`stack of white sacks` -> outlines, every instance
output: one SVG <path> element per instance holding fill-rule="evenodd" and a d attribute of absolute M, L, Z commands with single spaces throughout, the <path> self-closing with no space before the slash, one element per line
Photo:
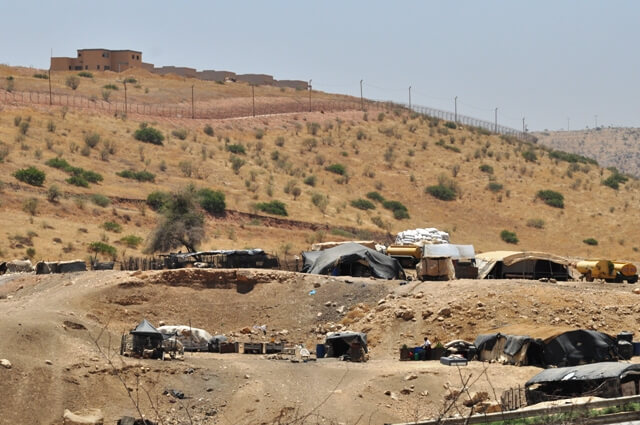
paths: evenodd
<path fill-rule="evenodd" d="M 397 234 L 395 243 L 398 245 L 419 244 L 442 244 L 449 243 L 449 233 L 441 231 L 435 228 L 417 228 L 419 229 L 406 230 Z"/>

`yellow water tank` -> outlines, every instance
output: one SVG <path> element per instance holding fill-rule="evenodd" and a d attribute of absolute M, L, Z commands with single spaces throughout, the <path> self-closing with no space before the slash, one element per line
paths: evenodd
<path fill-rule="evenodd" d="M 613 261 L 615 271 L 626 277 L 628 277 L 633 276 L 637 274 L 637 269 L 635 265 L 631 263 L 617 262 Z"/>
<path fill-rule="evenodd" d="M 387 255 L 394 257 L 412 257 L 419 260 L 421 256 L 422 251 L 420 246 L 414 245 L 392 245 L 387 248 Z"/>
<path fill-rule="evenodd" d="M 593 279 L 608 279 L 615 278 L 615 266 L 610 261 L 606 260 L 582 260 L 584 261 L 579 261 L 576 265 L 577 270 L 582 274 L 586 276 L 588 280 Z"/>

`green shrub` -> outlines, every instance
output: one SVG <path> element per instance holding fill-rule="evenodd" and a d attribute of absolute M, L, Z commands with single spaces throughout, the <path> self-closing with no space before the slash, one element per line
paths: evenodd
<path fill-rule="evenodd" d="M 327 195 L 317 192 L 316 192 L 312 194 L 311 199 L 312 203 L 322 212 L 324 213 L 325 212 L 327 208 L 329 203 L 329 199 Z"/>
<path fill-rule="evenodd" d="M 258 203 L 255 205 L 257 209 L 263 212 L 270 214 L 284 216 L 288 216 L 286 209 L 286 205 L 280 201 L 275 200 L 268 202 Z"/>
<path fill-rule="evenodd" d="M 188 132 L 186 129 L 176 129 L 171 132 L 171 133 L 173 136 L 181 140 L 185 140 L 187 138 Z"/>
<path fill-rule="evenodd" d="M 158 130 L 152 127 L 141 124 L 140 128 L 134 132 L 134 138 L 140 141 L 157 145 L 162 145 L 164 138 L 163 134 Z"/>
<path fill-rule="evenodd" d="M 37 186 L 42 186 L 45 180 L 46 176 L 45 172 L 32 166 L 27 168 L 17 170 L 13 175 L 17 180 L 21 181 L 30 185 Z"/>
<path fill-rule="evenodd" d="M 434 185 L 425 187 L 425 192 L 438 199 L 445 201 L 450 201 L 455 200 L 457 196 L 455 191 L 448 187 L 440 185 Z"/>
<path fill-rule="evenodd" d="M 351 205 L 356 208 L 363 210 L 368 210 L 377 208 L 376 207 L 371 201 L 364 199 L 360 198 L 360 199 L 353 200 L 351 201 Z"/>
<path fill-rule="evenodd" d="M 442 139 L 439 140 L 439 141 L 435 143 L 436 145 L 444 148 L 451 151 L 458 153 L 462 152 L 461 151 L 458 147 L 454 145 L 448 144 Z"/>
<path fill-rule="evenodd" d="M 60 169 L 66 171 L 72 168 L 68 162 L 62 158 L 59 157 L 55 157 L 50 159 L 45 162 L 46 165 L 51 167 L 53 168 Z"/>
<path fill-rule="evenodd" d="M 304 148 L 309 151 L 311 152 L 314 148 L 316 148 L 318 143 L 316 139 L 314 138 L 305 138 L 302 143 Z"/>
<path fill-rule="evenodd" d="M 487 187 L 487 189 L 495 193 L 500 191 L 503 189 L 503 185 L 499 183 L 495 182 L 490 182 Z"/>
<path fill-rule="evenodd" d="M 616 170 L 614 170 L 610 176 L 606 179 L 602 181 L 602 184 L 607 186 L 615 190 L 619 190 L 619 185 L 620 183 L 624 183 L 628 181 L 628 177 L 622 174 L 621 174 Z"/>
<path fill-rule="evenodd" d="M 264 136 L 264 130 L 262 129 L 257 129 L 254 134 L 256 139 L 261 140 Z"/>
<path fill-rule="evenodd" d="M 124 82 L 132 84 L 136 84 L 138 82 L 136 78 L 130 76 L 124 79 Z"/>
<path fill-rule="evenodd" d="M 537 193 L 536 197 L 542 200 L 546 204 L 553 207 L 558 208 L 564 208 L 564 199 L 563 195 L 558 192 L 551 190 L 541 190 Z"/>
<path fill-rule="evenodd" d="M 78 76 L 86 78 L 93 78 L 93 74 L 90 72 L 86 71 L 82 71 L 77 73 Z"/>
<path fill-rule="evenodd" d="M 598 241 L 596 239 L 592 238 L 588 238 L 584 240 L 583 239 L 583 243 L 588 244 L 586 245 L 594 246 L 598 245 Z"/>
<path fill-rule="evenodd" d="M 456 129 L 457 127 L 456 123 L 449 121 L 448 121 L 444 123 L 444 126 L 451 129 Z"/>
<path fill-rule="evenodd" d="M 201 207 L 206 211 L 212 214 L 217 214 L 224 213 L 226 207 L 225 198 L 225 194 L 220 191 L 216 191 L 206 188 L 197 191 L 198 201 Z"/>
<path fill-rule="evenodd" d="M 210 136 L 214 136 L 214 130 L 212 126 L 207 124 L 204 128 L 203 131 L 206 135 Z"/>
<path fill-rule="evenodd" d="M 246 154 L 246 152 L 245 147 L 241 144 L 230 144 L 226 145 L 226 150 L 234 154 L 242 154 L 242 155 Z"/>
<path fill-rule="evenodd" d="M 309 186 L 314 187 L 316 186 L 316 181 L 317 179 L 315 175 L 308 175 L 303 181 L 303 183 Z"/>
<path fill-rule="evenodd" d="M 309 133 L 314 136 L 317 135 L 317 134 L 321 127 L 319 123 L 315 122 L 309 122 L 306 124 L 308 133 Z"/>
<path fill-rule="evenodd" d="M 109 198 L 103 195 L 99 194 L 91 194 L 90 199 L 94 204 L 104 208 L 105 207 L 107 207 L 110 203 L 111 202 Z"/>
<path fill-rule="evenodd" d="M 114 84 L 110 83 L 103 86 L 104 89 L 109 90 L 118 90 L 118 86 L 117 86 Z"/>
<path fill-rule="evenodd" d="M 368 192 L 366 195 L 366 197 L 370 199 L 381 203 L 385 201 L 385 199 L 380 193 L 376 191 L 371 191 L 373 192 Z"/>
<path fill-rule="evenodd" d="M 115 233 L 119 233 L 123 230 L 122 229 L 121 225 L 115 222 L 109 221 L 103 223 L 101 227 L 106 231 L 110 231 Z"/>
<path fill-rule="evenodd" d="M 530 227 L 540 229 L 544 228 L 545 224 L 545 221 L 542 219 L 529 219 L 527 222 L 527 226 Z"/>
<path fill-rule="evenodd" d="M 158 211 L 164 207 L 171 199 L 171 194 L 166 192 L 159 191 L 155 191 L 150 193 L 147 197 L 146 203 L 149 207 L 155 211 Z"/>
<path fill-rule="evenodd" d="M 501 239 L 507 243 L 513 244 L 517 244 L 519 241 L 515 232 L 513 232 L 506 230 L 502 230 L 500 234 Z"/>
<path fill-rule="evenodd" d="M 535 152 L 535 151 L 532 150 L 522 151 L 522 155 L 525 160 L 529 162 L 536 162 L 537 160 L 537 156 Z"/>
<path fill-rule="evenodd" d="M 551 150 L 549 153 L 550 158 L 559 160 L 571 163 L 578 163 L 598 165 L 597 161 L 593 159 L 582 156 L 577 154 L 564 152 L 562 151 Z"/>
<path fill-rule="evenodd" d="M 49 79 L 48 74 L 42 73 L 37 73 L 33 74 L 34 79 L 35 78 L 42 79 Z"/>
<path fill-rule="evenodd" d="M 85 144 L 91 148 L 94 148 L 100 142 L 100 138 L 101 136 L 97 133 L 93 133 L 89 134 L 86 134 L 84 138 Z"/>
<path fill-rule="evenodd" d="M 99 254 L 107 256 L 111 258 L 115 259 L 117 255 L 117 251 L 116 248 L 103 242 L 92 242 L 89 246 L 89 252 L 95 253 L 96 255 Z"/>
<path fill-rule="evenodd" d="M 23 210 L 33 216 L 37 215 L 37 210 L 39 202 L 37 198 L 29 198 L 23 202 Z"/>
<path fill-rule="evenodd" d="M 325 167 L 325 170 L 339 175 L 346 175 L 346 168 L 344 165 L 337 163 Z"/>
<path fill-rule="evenodd" d="M 236 155 L 232 155 L 230 158 L 232 168 L 235 174 L 239 174 L 240 168 L 246 164 L 245 160 Z"/>
<path fill-rule="evenodd" d="M 155 174 L 152 173 L 145 170 L 144 171 L 126 170 L 120 171 L 115 174 L 124 178 L 133 179 L 142 182 L 154 182 L 155 178 Z"/>
<path fill-rule="evenodd" d="M 81 187 L 89 188 L 89 182 L 81 175 L 72 175 L 72 176 L 66 179 L 65 181 L 69 184 Z"/>
<path fill-rule="evenodd" d="M 483 164 L 479 167 L 480 171 L 481 171 L 488 174 L 493 174 L 494 170 L 493 167 L 487 164 Z"/>
<path fill-rule="evenodd" d="M 74 175 L 80 175 L 89 182 L 92 183 L 97 183 L 103 181 L 103 176 L 100 174 L 96 172 L 79 168 L 74 167 L 72 173 L 74 173 Z"/>
<path fill-rule="evenodd" d="M 20 134 L 24 136 L 25 135 L 26 135 L 29 129 L 30 125 L 31 124 L 27 121 L 23 121 L 19 124 L 19 128 L 18 129 Z"/>
<path fill-rule="evenodd" d="M 143 239 L 142 237 L 134 235 L 128 235 L 121 238 L 120 241 L 121 242 L 127 246 L 127 247 L 135 249 L 136 248 L 142 243 Z"/>

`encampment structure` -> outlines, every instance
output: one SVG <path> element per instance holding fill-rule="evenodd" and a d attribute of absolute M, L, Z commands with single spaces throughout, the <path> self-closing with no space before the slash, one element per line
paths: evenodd
<path fill-rule="evenodd" d="M 327 348 L 327 357 L 339 357 L 346 356 L 353 361 L 366 361 L 365 353 L 368 352 L 366 333 L 346 331 L 348 332 L 331 332 L 326 335 L 325 344 Z"/>
<path fill-rule="evenodd" d="M 600 363 L 578 366 L 546 369 L 533 377 L 525 384 L 525 392 L 528 405 L 543 402 L 576 397 L 593 396 L 607 398 L 636 395 L 640 394 L 640 364 L 633 364 L 613 362 Z"/>
<path fill-rule="evenodd" d="M 520 366 L 531 365 L 544 367 L 555 366 L 559 367 L 618 360 L 619 356 L 615 339 L 608 335 L 598 331 L 577 329 L 538 326 L 520 327 L 513 326 L 500 329 L 495 333 L 479 335 L 475 342 L 478 359 L 482 361 L 495 361 L 506 364 L 512 364 Z"/>
<path fill-rule="evenodd" d="M 493 251 L 476 254 L 476 263 L 478 267 L 478 279 L 498 279 L 513 278 L 530 279 L 551 278 L 561 281 L 567 281 L 569 278 L 569 261 L 565 258 L 549 253 L 529 251 Z"/>
<path fill-rule="evenodd" d="M 369 276 L 385 279 L 391 279 L 404 278 L 404 271 L 398 261 L 395 259 L 359 244 L 355 243 L 347 243 L 322 251 L 310 251 L 302 253 L 303 261 L 303 267 L 302 272 L 311 274 L 332 275 Z"/>

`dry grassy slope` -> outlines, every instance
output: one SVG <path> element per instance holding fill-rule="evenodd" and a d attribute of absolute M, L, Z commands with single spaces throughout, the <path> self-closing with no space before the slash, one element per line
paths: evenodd
<path fill-rule="evenodd" d="M 577 131 L 540 132 L 535 134 L 539 139 L 539 143 L 552 148 L 583 155 L 595 159 L 604 167 L 617 167 L 620 171 L 636 176 L 640 176 L 640 151 L 637 146 L 640 138 L 640 130 L 636 128 L 601 128 Z"/>
<path fill-rule="evenodd" d="M 371 218 L 379 216 L 392 233 L 408 228 L 433 226 L 451 232 L 453 242 L 475 244 L 477 251 L 514 248 L 548 250 L 562 255 L 638 259 L 638 230 L 632 213 L 640 202 L 639 183 L 630 180 L 617 192 L 599 183 L 610 172 L 593 166 L 568 173 L 569 164 L 550 160 L 542 150 L 534 146 L 539 160 L 527 163 L 521 153 L 530 147 L 493 135 L 484 135 L 469 129 L 450 129 L 420 117 L 389 113 L 378 119 L 378 113 L 312 113 L 220 121 L 144 119 L 168 136 L 163 147 L 140 143 L 131 136 L 143 118 L 132 116 L 125 120 L 84 111 L 71 111 L 63 118 L 59 109 L 13 107 L 5 105 L 0 113 L 0 139 L 11 151 L 0 167 L 0 181 L 5 182 L 0 215 L 2 257 L 24 257 L 26 246 L 8 238 L 35 232 L 32 242 L 38 259 L 85 257 L 87 243 L 102 239 L 113 243 L 127 234 L 146 236 L 156 221 L 155 213 L 126 203 L 106 208 L 65 198 L 58 204 L 47 203 L 43 191 L 53 183 L 71 194 L 97 193 L 113 197 L 144 199 L 152 190 L 175 190 L 189 183 L 225 191 L 228 208 L 251 212 L 254 203 L 275 199 L 285 202 L 291 219 L 376 230 Z M 264 228 L 259 221 L 238 222 L 209 218 L 207 248 L 222 248 L 260 246 L 273 251 L 306 249 L 312 240 L 341 238 L 331 234 L 320 235 L 294 228 Z M 44 165 L 45 160 L 60 155 L 73 165 L 100 172 L 106 180 L 85 190 L 65 183 L 66 174 Z M 350 202 L 377 188 L 384 197 L 402 202 L 408 207 L 411 219 L 399 221 L 380 206 L 368 213 L 351 207 Z M 424 188 L 437 182 L 439 174 L 452 178 L 462 190 L 460 198 L 451 202 L 439 201 L 424 193 Z M 48 172 L 43 190 L 20 184 L 18 191 L 5 183 L 17 183 L 11 173 L 32 164 Z M 94 132 L 117 145 L 116 153 L 104 161 L 100 159 L 101 144 L 83 157 L 84 135 Z M 537 190 L 553 189 L 565 195 L 565 209 L 555 209 L 535 200 Z M 245 164 L 236 175 L 231 168 L 230 153 L 225 150 L 226 140 L 246 146 Z M 156 174 L 156 183 L 139 183 L 114 175 L 124 169 L 148 170 Z M 348 184 L 338 184 L 336 175 L 323 169 L 332 162 L 346 165 L 350 178 Z M 144 85 L 161 88 L 168 79 L 185 89 L 191 82 L 147 75 Z M 26 137 L 20 142 L 14 122 L 14 117 L 32 118 Z M 37 216 L 31 218 L 22 208 L 24 200 L 34 196 L 40 200 Z M 324 213 L 310 201 L 314 192 L 329 196 L 329 205 Z M 517 246 L 505 244 L 498 234 L 504 229 L 515 231 L 520 241 Z M 99 226 L 110 219 L 124 226 L 121 234 L 105 232 Z M 292 180 L 303 190 L 296 200 L 283 189 Z M 496 194 L 486 189 L 491 177 L 505 188 Z M 544 230 L 526 226 L 528 219 L 544 219 Z M 194 170 L 191 178 L 185 177 L 179 163 L 190 163 Z M 184 141 L 170 135 L 175 129 L 187 129 L 188 135 Z M 312 174 L 318 178 L 316 188 L 304 184 L 303 179 Z M 307 124 L 317 123 L 321 126 L 315 137 L 307 132 Z M 493 177 L 478 170 L 482 163 L 493 166 Z M 600 241 L 597 247 L 588 247 L 582 241 L 590 236 Z M 207 123 L 214 127 L 215 137 L 206 136 L 202 130 Z M 309 149 L 304 142 L 313 136 L 318 146 Z M 439 142 L 460 149 L 460 154 L 435 144 Z M 140 251 L 118 245 L 120 254 Z M 284 161 L 276 162 L 271 157 L 276 150 Z M 55 124 L 55 132 L 47 131 L 49 120 Z M 385 160 L 387 150 L 392 149 L 391 162 Z M 261 140 L 256 138 L 257 130 L 265 131 Z M 285 139 L 283 147 L 275 144 L 280 137 Z M 159 170 L 162 163 L 167 165 L 166 171 Z M 73 144 L 80 148 L 72 153 Z"/>

